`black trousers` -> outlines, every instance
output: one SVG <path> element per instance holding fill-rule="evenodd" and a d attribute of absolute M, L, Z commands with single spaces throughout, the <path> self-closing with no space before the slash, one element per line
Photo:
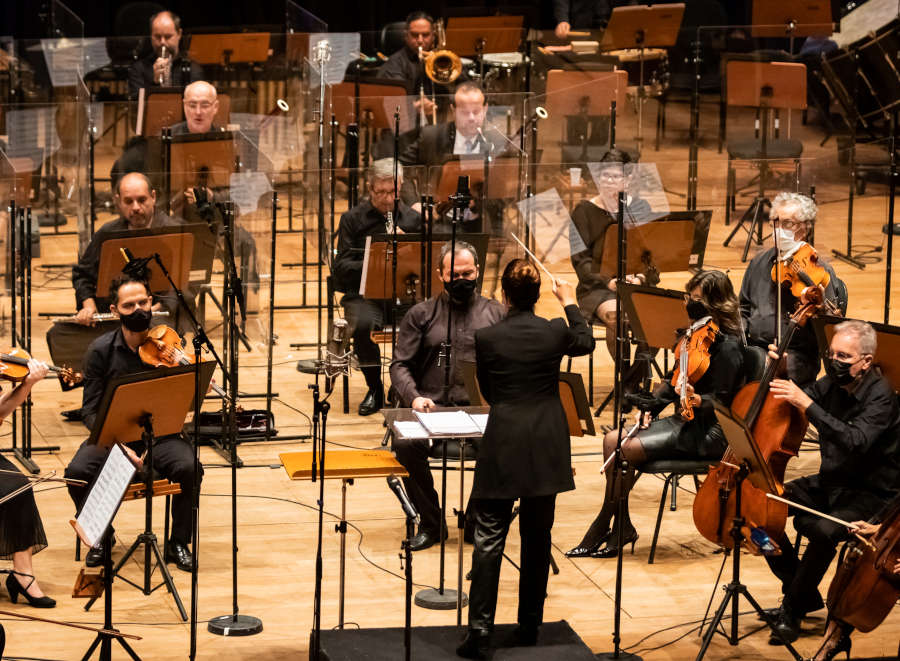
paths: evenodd
<path fill-rule="evenodd" d="M 181 437 L 174 436 L 159 439 L 153 449 L 153 468 L 166 478 L 181 485 L 181 493 L 172 496 L 172 525 L 170 538 L 173 543 L 190 544 L 192 521 L 191 506 L 194 483 L 194 454 L 190 443 Z M 65 470 L 65 478 L 84 480 L 90 483 L 88 487 L 69 485 L 68 490 L 71 498 L 79 512 L 95 479 L 99 474 L 108 454 L 109 450 L 84 441 Z M 144 442 L 139 441 L 127 444 L 139 456 L 144 450 Z M 201 480 L 203 470 L 201 465 Z"/>
<path fill-rule="evenodd" d="M 819 585 L 836 553 L 837 545 L 849 537 L 849 533 L 844 526 L 800 510 L 790 509 L 790 513 L 794 514 L 794 526 L 808 541 L 803 557 L 799 558 L 786 533 L 776 540 L 783 553 L 779 556 L 767 556 L 766 560 L 775 575 L 782 581 L 783 603 L 796 618 L 823 607 L 824 603 L 818 589 Z M 796 479 L 785 486 L 786 497 L 798 503 L 847 521 L 866 520 L 878 512 L 884 504 L 881 498 L 868 492 L 834 488 L 822 484 L 817 474 Z"/>
<path fill-rule="evenodd" d="M 430 448 L 428 439 L 405 439 L 394 435 L 392 449 L 399 462 L 405 467 L 410 476 L 403 478 L 404 486 L 412 502 L 420 516 L 420 531 L 426 531 L 436 536 L 441 533 L 440 505 L 437 493 L 435 489 L 433 476 L 428 462 Z"/>
<path fill-rule="evenodd" d="M 383 388 L 381 376 L 381 355 L 378 345 L 371 339 L 371 332 L 374 328 L 383 326 L 384 312 L 380 304 L 357 295 L 347 294 L 341 301 L 352 334 L 354 349 L 367 385 L 370 390 L 376 390 Z"/>
<path fill-rule="evenodd" d="M 493 629 L 502 556 L 511 520 L 514 499 L 471 499 L 469 510 L 475 521 L 472 573 L 469 602 L 469 628 L 489 631 Z M 542 623 L 550 561 L 551 531 L 554 519 L 556 494 L 520 499 L 519 520 L 521 542 L 518 617 L 518 623 L 524 627 L 537 627 Z"/>

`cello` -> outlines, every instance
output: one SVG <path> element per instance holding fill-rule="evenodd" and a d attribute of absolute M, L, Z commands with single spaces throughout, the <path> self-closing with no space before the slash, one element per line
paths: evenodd
<path fill-rule="evenodd" d="M 732 414 L 742 418 L 751 430 L 763 457 L 774 475 L 780 495 L 783 490 L 785 469 L 789 458 L 796 456 L 809 424 L 805 415 L 789 403 L 770 396 L 769 386 L 782 361 L 768 361 L 761 381 L 746 384 L 735 396 L 731 406 Z M 735 487 L 738 462 L 729 448 L 718 465 L 711 467 L 694 500 L 693 517 L 698 531 L 707 539 L 726 549 L 734 548 L 734 540 L 730 534 L 731 523 L 735 516 Z M 771 540 L 781 535 L 787 522 L 788 508 L 786 504 L 767 498 L 764 491 L 756 487 L 747 479 L 742 484 L 742 514 L 748 527 L 742 531 L 745 544 L 752 553 L 759 553 L 761 549 L 753 539 L 752 531 L 759 528 L 765 531 Z M 804 325 L 822 304 L 823 295 L 821 287 L 810 287 L 803 291 L 800 307 L 794 312 L 777 350 L 782 357 L 796 329 Z"/>

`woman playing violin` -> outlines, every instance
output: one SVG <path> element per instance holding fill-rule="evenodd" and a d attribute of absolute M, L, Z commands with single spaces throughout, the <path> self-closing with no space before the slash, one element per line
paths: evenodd
<path fill-rule="evenodd" d="M 708 367 L 704 373 L 685 385 L 683 390 L 671 384 L 672 376 L 655 389 L 652 403 L 648 401 L 647 412 L 640 414 L 639 426 L 623 443 L 623 452 L 632 469 L 622 486 L 626 497 L 624 520 L 615 522 L 615 480 L 607 476 L 606 489 L 602 508 L 579 544 L 566 554 L 570 557 L 611 557 L 617 554 L 618 525 L 623 526 L 623 542 L 634 544 L 638 536 L 628 515 L 627 496 L 636 479 L 634 470 L 650 460 L 684 458 L 709 458 L 712 463 L 720 459 L 727 445 L 715 417 L 712 400 L 716 399 L 728 406 L 744 380 L 737 299 L 728 276 L 720 271 L 702 271 L 693 276 L 686 286 L 686 309 L 692 322 L 691 333 L 710 332 L 713 339 L 708 349 Z M 607 459 L 614 453 L 618 440 L 619 430 L 612 430 L 604 438 L 604 454 Z M 671 402 L 676 402 L 676 413 L 672 416 L 648 422 L 648 416 L 655 416 Z M 693 419 L 688 420 L 683 410 L 686 404 L 692 409 Z"/>
<path fill-rule="evenodd" d="M 93 427 L 106 384 L 112 378 L 154 369 L 143 363 L 138 350 L 147 338 L 150 330 L 152 298 L 147 281 L 123 273 L 113 280 L 110 286 L 110 311 L 118 315 L 122 326 L 97 338 L 89 347 L 84 360 L 84 387 L 82 409 L 82 420 L 89 430 Z M 164 477 L 181 484 L 181 493 L 172 497 L 172 532 L 165 551 L 165 561 L 175 563 L 179 569 L 190 572 L 192 564 L 188 546 L 191 536 L 191 501 L 194 485 L 194 454 L 190 444 L 179 435 L 157 438 L 153 452 L 154 468 Z M 101 469 L 108 453 L 108 449 L 84 442 L 66 468 L 65 477 L 92 482 Z M 70 487 L 69 494 L 79 511 L 89 489 Z M 98 566 L 102 561 L 103 551 L 95 547 L 89 551 L 86 560 L 87 566 Z M 126 444 L 139 456 L 144 450 L 142 440 Z"/>
<path fill-rule="evenodd" d="M 835 325 L 826 362 L 826 375 L 803 390 L 791 380 L 774 379 L 769 387 L 772 395 L 791 404 L 803 412 L 819 432 L 821 463 L 818 473 L 796 479 L 785 485 L 785 498 L 846 521 L 868 519 L 895 495 L 900 476 L 900 410 L 893 388 L 873 363 L 878 341 L 874 329 L 866 322 L 851 320 Z M 799 558 L 785 533 L 774 540 L 782 550 L 781 555 L 765 557 L 772 571 L 781 580 L 784 596 L 776 624 L 782 638 L 791 642 L 798 639 L 802 617 L 825 606 L 817 588 L 836 552 L 837 545 L 849 536 L 846 527 L 808 513 L 791 509 L 795 529 L 809 540 L 803 557 Z M 770 644 L 780 644 L 779 638 L 773 634 Z M 770 357 L 777 359 L 775 352 L 770 350 Z"/>

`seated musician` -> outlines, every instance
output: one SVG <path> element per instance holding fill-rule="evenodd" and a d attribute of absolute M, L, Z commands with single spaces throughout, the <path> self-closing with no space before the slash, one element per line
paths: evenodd
<path fill-rule="evenodd" d="M 137 98 L 139 89 L 162 85 L 166 87 L 182 87 L 203 77 L 202 68 L 188 58 L 186 53 L 181 53 L 180 49 L 182 33 L 180 17 L 169 11 L 162 11 L 153 15 L 150 20 L 150 36 L 153 52 L 145 58 L 136 61 L 129 67 L 128 76 L 129 97 L 133 99 Z M 162 52 L 164 46 L 166 50 L 164 57 Z"/>
<path fill-rule="evenodd" d="M 424 64 L 420 59 L 420 49 L 423 56 L 431 52 L 434 47 L 435 36 L 433 18 L 424 11 L 418 10 L 409 14 L 405 21 L 404 46 L 392 54 L 378 71 L 378 77 L 393 80 L 401 80 L 407 83 L 409 93 L 415 96 L 414 106 L 417 113 L 423 108 L 427 116 L 431 116 L 434 105 L 431 99 L 432 94 L 445 94 L 446 90 L 441 85 L 437 90 L 434 83 L 424 74 Z M 425 96 L 424 101 L 420 98 L 420 91 L 424 91 Z"/>
<path fill-rule="evenodd" d="M 567 39 L 571 30 L 601 30 L 607 26 L 613 7 L 622 5 L 637 4 L 634 0 L 554 0 L 553 5 L 554 18 L 557 22 L 554 34 L 561 39 Z"/>
<path fill-rule="evenodd" d="M 606 558 L 616 556 L 619 525 L 623 527 L 623 542 L 633 546 L 639 535 L 630 521 L 627 497 L 637 478 L 634 470 L 647 462 L 661 459 L 708 458 L 712 463 L 721 458 L 727 446 L 713 409 L 713 398 L 728 406 L 744 381 L 738 305 L 730 279 L 721 271 L 700 271 L 686 285 L 687 298 L 686 307 L 693 332 L 702 332 L 711 320 L 719 329 L 711 348 L 708 369 L 695 383 L 686 385 L 686 394 L 696 408 L 692 421 L 681 416 L 680 392 L 671 385 L 671 376 L 657 387 L 653 393 L 656 401 L 648 413 L 654 416 L 670 403 L 676 402 L 676 413 L 669 417 L 655 420 L 647 424 L 645 413 L 640 416 L 641 428 L 631 437 L 623 440 L 622 450 L 631 468 L 623 486 L 625 502 L 623 521 L 614 520 L 617 507 L 615 475 L 611 468 L 607 469 L 606 488 L 602 508 L 579 544 L 568 552 L 566 556 Z M 614 453 L 618 442 L 619 430 L 612 430 L 604 437 L 604 454 L 607 459 Z"/>
<path fill-rule="evenodd" d="M 750 261 L 743 277 L 740 293 L 741 316 L 748 343 L 764 348 L 775 342 L 777 319 L 777 290 L 772 274 L 777 252 L 789 256 L 805 243 L 816 219 L 817 207 L 811 198 L 798 193 L 780 193 L 773 200 L 769 218 L 774 222 L 778 245 L 759 253 Z M 820 368 L 819 350 L 814 329 L 808 324 L 796 330 L 792 338 L 787 355 L 787 375 L 801 387 L 809 385 L 815 380 Z M 831 278 L 825 289 L 825 298 L 838 306 L 842 312 L 846 310 L 846 300 L 838 300 L 838 286 L 843 291 L 843 286 L 830 265 L 822 261 L 822 265 Z M 785 329 L 798 301 L 786 287 L 782 287 L 781 326 Z"/>
<path fill-rule="evenodd" d="M 368 389 L 357 413 L 362 416 L 374 414 L 384 406 L 384 391 L 381 376 L 381 358 L 378 345 L 371 338 L 371 331 L 384 322 L 386 312 L 390 315 L 390 301 L 377 301 L 359 296 L 366 240 L 371 235 L 388 233 L 387 216 L 394 208 L 393 162 L 389 159 L 381 159 L 374 162 L 369 170 L 368 197 L 341 216 L 338 229 L 338 243 L 333 276 L 336 290 L 345 293 L 341 301 L 352 334 L 355 352 Z M 399 206 L 400 218 L 395 220 L 399 232 L 418 232 L 422 224 L 419 215 L 401 202 Z"/>
<path fill-rule="evenodd" d="M 75 320 L 82 325 L 95 325 L 94 317 L 102 307 L 105 311 L 106 300 L 97 301 L 97 279 L 102 242 L 113 232 L 179 225 L 181 223 L 168 216 L 156 207 L 157 194 L 147 176 L 138 172 L 130 172 L 122 177 L 116 184 L 114 200 L 121 216 L 106 223 L 97 230 L 72 271 L 72 281 L 75 291 L 77 312 Z M 158 301 L 152 306 L 155 311 L 163 308 L 163 302 Z M 170 310 L 174 312 L 174 303 Z"/>
<path fill-rule="evenodd" d="M 804 413 L 818 431 L 821 459 L 818 473 L 793 480 L 785 485 L 785 497 L 797 503 L 846 521 L 864 520 L 874 515 L 897 494 L 900 483 L 900 410 L 893 388 L 873 363 L 878 341 L 874 329 L 866 322 L 851 320 L 835 326 L 826 363 L 826 375 L 803 389 L 794 380 L 774 379 L 769 387 L 774 398 L 791 404 Z M 844 526 L 802 511 L 788 510 L 794 517 L 794 528 L 808 540 L 804 557 L 798 558 L 793 545 L 785 533 L 774 540 L 782 550 L 780 555 L 766 558 L 774 574 L 781 580 L 784 597 L 777 615 L 776 627 L 784 640 L 793 641 L 799 636 L 801 619 L 824 606 L 818 586 L 836 552 L 836 546 L 850 535 Z M 770 643 L 779 645 L 780 639 L 773 634 Z M 777 358 L 773 345 L 769 357 Z"/>
<path fill-rule="evenodd" d="M 606 343 L 611 355 L 615 355 L 616 333 L 616 279 L 600 273 L 602 252 L 607 230 L 616 224 L 619 192 L 625 190 L 632 176 L 632 158 L 628 153 L 614 148 L 602 156 L 597 196 L 581 201 L 572 212 L 572 219 L 585 245 L 585 250 L 572 255 L 571 260 L 578 279 L 576 294 L 582 314 L 589 321 L 602 323 L 606 328 Z M 650 206 L 645 200 L 626 196 L 625 221 L 627 226 L 651 220 L 654 216 Z M 631 283 L 656 285 L 659 281 L 658 272 L 651 271 L 647 273 L 627 275 L 626 281 Z M 615 272 L 614 265 L 607 265 L 607 272 Z"/>
<path fill-rule="evenodd" d="M 400 325 L 390 371 L 392 386 L 398 392 L 400 406 L 426 412 L 438 406 L 465 406 L 470 403 L 459 362 L 475 360 L 474 335 L 476 330 L 493 325 L 504 317 L 504 308 L 499 302 L 476 293 L 479 265 L 475 248 L 466 242 L 457 241 L 451 278 L 451 243 L 446 243 L 441 250 L 440 271 L 445 290 L 412 307 L 404 317 Z M 404 439 L 394 436 L 393 450 L 399 461 L 409 471 L 409 477 L 404 479 L 406 490 L 421 517 L 419 529 L 410 546 L 415 551 L 425 549 L 439 542 L 441 534 L 446 535 L 446 524 L 440 520 L 440 506 L 428 462 L 430 442 L 424 439 Z M 444 394 L 445 368 L 441 358 L 442 344 L 446 341 L 448 313 L 451 308 L 452 336 L 452 350 L 449 394 Z"/>
<path fill-rule="evenodd" d="M 82 405 L 83 423 L 92 431 L 106 384 L 112 378 L 154 369 L 143 363 L 137 351 L 147 337 L 150 326 L 152 299 L 147 281 L 122 273 L 110 284 L 111 299 L 109 310 L 117 315 L 121 322 L 120 327 L 97 338 L 88 349 L 84 362 L 84 387 Z M 192 558 L 188 548 L 192 532 L 191 502 L 194 485 L 194 454 L 191 445 L 180 435 L 157 438 L 153 451 L 154 469 L 167 479 L 180 484 L 182 492 L 172 497 L 172 525 L 170 538 L 165 550 L 165 560 L 185 571 L 192 570 Z M 108 449 L 84 441 L 65 470 L 65 477 L 92 482 L 97 477 L 106 459 Z M 79 511 L 90 489 L 69 485 L 69 494 Z M 99 566 L 103 559 L 103 548 L 94 547 L 87 553 L 86 562 L 87 566 Z M 126 444 L 138 456 L 144 451 L 143 440 Z"/>

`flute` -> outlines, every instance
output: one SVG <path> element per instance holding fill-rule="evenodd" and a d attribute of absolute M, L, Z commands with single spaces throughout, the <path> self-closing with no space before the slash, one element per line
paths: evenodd
<path fill-rule="evenodd" d="M 92 321 L 101 322 L 119 319 L 118 315 L 111 313 L 96 313 L 92 315 Z M 50 318 L 52 323 L 77 323 L 77 315 L 57 317 Z M 167 311 L 153 311 L 151 315 L 155 318 L 158 317 L 169 317 L 170 313 Z"/>

